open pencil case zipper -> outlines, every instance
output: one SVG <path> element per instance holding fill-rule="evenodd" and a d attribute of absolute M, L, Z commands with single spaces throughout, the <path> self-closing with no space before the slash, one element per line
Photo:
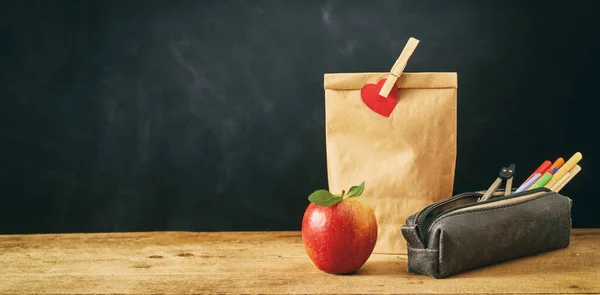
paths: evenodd
<path fill-rule="evenodd" d="M 509 260 L 557 249 L 568 247 L 570 241 L 571 219 L 571 199 L 547 188 L 543 187 L 518 193 L 513 190 L 506 197 L 502 190 L 497 191 L 490 200 L 478 201 L 485 192 L 479 191 L 462 193 L 431 204 L 407 218 L 406 224 L 401 227 L 402 234 L 407 242 L 408 254 L 408 271 L 437 278 L 443 278 L 469 270 Z"/>

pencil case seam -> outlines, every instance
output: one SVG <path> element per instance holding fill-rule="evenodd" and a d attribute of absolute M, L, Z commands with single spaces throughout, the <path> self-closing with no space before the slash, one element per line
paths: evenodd
<path fill-rule="evenodd" d="M 502 205 L 498 207 L 489 208 L 477 209 L 472 211 L 468 211 L 455 213 L 451 213 L 447 215 L 442 217 L 429 226 L 429 229 L 433 228 L 436 224 L 449 217 L 463 215 L 463 214 L 474 213 L 489 211 L 506 208 L 513 207 L 518 205 L 525 204 L 532 201 L 537 200 L 541 198 L 549 196 L 554 194 L 554 192 L 548 192 L 546 193 L 541 195 L 524 201 L 512 204 L 504 205 Z"/>
<path fill-rule="evenodd" d="M 566 214 L 564 215 L 570 217 L 567 219 L 562 220 L 564 234 L 570 236 L 570 233 L 572 225 L 571 216 L 572 216 L 570 207 L 567 205 L 564 210 L 567 212 L 565 212 Z M 567 245 L 570 244 L 570 238 L 567 242 Z"/>
<path fill-rule="evenodd" d="M 416 248 L 408 246 L 411 250 L 419 251 L 434 252 L 439 252 L 439 250 L 437 249 L 421 248 Z"/>

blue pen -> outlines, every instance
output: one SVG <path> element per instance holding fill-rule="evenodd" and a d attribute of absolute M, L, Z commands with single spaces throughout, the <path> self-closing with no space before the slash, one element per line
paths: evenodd
<path fill-rule="evenodd" d="M 532 178 L 520 186 L 515 192 L 516 193 L 522 192 L 523 191 L 533 184 L 537 179 L 541 177 L 542 174 L 540 173 L 536 173 Z"/>

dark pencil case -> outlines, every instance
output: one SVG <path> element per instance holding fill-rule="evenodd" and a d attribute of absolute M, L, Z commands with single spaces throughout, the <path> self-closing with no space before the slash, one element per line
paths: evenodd
<path fill-rule="evenodd" d="M 436 278 L 445 278 L 469 270 L 547 251 L 568 247 L 570 242 L 571 222 L 571 199 L 544 187 L 517 193 L 513 190 L 506 197 L 501 189 L 488 200 L 477 202 L 484 192 L 467 192 L 433 203 L 407 218 L 406 224 L 401 229 L 408 246 L 408 272 L 426 275 Z"/>

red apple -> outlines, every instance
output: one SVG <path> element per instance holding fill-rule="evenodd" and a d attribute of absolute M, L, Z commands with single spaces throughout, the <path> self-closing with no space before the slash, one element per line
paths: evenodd
<path fill-rule="evenodd" d="M 364 182 L 359 186 L 354 186 L 349 190 L 347 195 L 334 195 L 325 190 L 318 190 L 312 193 L 309 198 L 311 202 L 306 209 L 302 222 L 302 239 L 307 254 L 315 266 L 322 271 L 334 274 L 346 274 L 355 272 L 364 265 L 372 253 L 377 240 L 378 226 L 375 214 L 370 206 L 359 197 L 364 189 Z"/>

